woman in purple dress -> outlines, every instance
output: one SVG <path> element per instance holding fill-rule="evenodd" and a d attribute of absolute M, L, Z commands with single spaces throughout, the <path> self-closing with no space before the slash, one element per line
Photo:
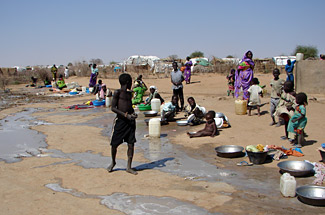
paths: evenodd
<path fill-rule="evenodd" d="M 193 64 L 191 60 L 190 62 L 190 57 L 187 57 L 186 60 L 187 60 L 185 64 L 184 78 L 186 82 L 186 84 L 190 84 L 191 74 L 191 67 Z"/>
<path fill-rule="evenodd" d="M 247 51 L 241 61 L 236 72 L 235 77 L 235 95 L 237 99 L 240 91 L 242 87 L 243 94 L 243 98 L 244 100 L 248 100 L 249 98 L 248 88 L 250 87 L 250 83 L 253 78 L 253 70 L 255 65 L 252 59 L 253 57 L 253 55 L 251 51 Z"/>

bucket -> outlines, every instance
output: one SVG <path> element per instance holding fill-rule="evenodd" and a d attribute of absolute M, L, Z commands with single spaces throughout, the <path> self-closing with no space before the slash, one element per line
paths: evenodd
<path fill-rule="evenodd" d="M 245 115 L 247 112 L 247 100 L 241 100 L 237 99 L 236 101 L 235 99 L 235 114 L 238 115 Z"/>
<path fill-rule="evenodd" d="M 161 122 L 160 118 L 153 118 L 149 120 L 149 136 L 152 137 L 160 137 L 161 129 Z"/>
<path fill-rule="evenodd" d="M 93 87 L 89 87 L 89 92 L 92 93 L 94 89 Z"/>
<path fill-rule="evenodd" d="M 155 98 L 151 100 L 151 107 L 152 111 L 160 112 L 160 107 L 161 103 L 160 99 L 157 99 Z"/>
<path fill-rule="evenodd" d="M 84 92 L 85 93 L 87 89 L 86 87 L 82 87 L 82 92 Z"/>
<path fill-rule="evenodd" d="M 296 61 L 300 61 L 304 59 L 304 54 L 302 53 L 297 53 L 296 56 Z"/>
<path fill-rule="evenodd" d="M 256 164 L 263 164 L 265 161 L 267 156 L 267 152 L 256 152 L 246 151 L 248 156 L 251 163 Z"/>
<path fill-rule="evenodd" d="M 283 196 L 286 197 L 295 197 L 296 193 L 296 182 L 295 178 L 288 173 L 285 173 L 281 176 L 280 181 L 280 190 Z"/>
<path fill-rule="evenodd" d="M 112 102 L 112 98 L 110 95 L 109 97 L 107 96 L 105 100 L 105 105 L 106 107 L 110 107 Z"/>

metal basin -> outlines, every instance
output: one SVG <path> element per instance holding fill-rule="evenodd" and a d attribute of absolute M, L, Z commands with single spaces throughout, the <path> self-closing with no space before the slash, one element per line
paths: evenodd
<path fill-rule="evenodd" d="M 180 120 L 176 121 L 177 125 L 180 126 L 184 126 L 188 125 L 188 121 L 186 120 Z"/>
<path fill-rule="evenodd" d="M 313 185 L 303 185 L 305 186 L 298 187 L 296 190 L 298 197 L 303 203 L 316 206 L 325 206 L 325 187 Z"/>
<path fill-rule="evenodd" d="M 215 152 L 216 151 L 218 156 L 222 157 L 231 158 L 243 156 L 244 153 L 242 152 L 244 149 L 244 147 L 235 145 L 223 145 L 225 146 L 220 146 L 215 148 Z"/>
<path fill-rule="evenodd" d="M 282 172 L 286 172 L 290 173 L 290 175 L 298 177 L 305 176 L 310 176 L 312 175 L 314 166 L 311 164 L 304 161 L 283 161 L 277 164 L 277 165 L 281 170 Z"/>
<path fill-rule="evenodd" d="M 157 116 L 158 112 L 156 111 L 147 111 L 142 113 L 146 116 L 144 117 L 152 117 Z"/>

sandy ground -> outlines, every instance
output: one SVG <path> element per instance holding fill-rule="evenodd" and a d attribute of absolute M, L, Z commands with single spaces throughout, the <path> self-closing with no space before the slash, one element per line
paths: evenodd
<path fill-rule="evenodd" d="M 325 209 L 306 205 L 300 202 L 295 198 L 285 198 L 280 195 L 278 183 L 281 175 L 277 166 L 278 161 L 251 167 L 239 167 L 235 164 L 243 160 L 249 161 L 247 157 L 229 159 L 217 157 L 214 148 L 221 145 L 228 145 L 233 144 L 242 146 L 262 144 L 267 145 L 276 145 L 290 148 L 290 143 L 279 139 L 284 133 L 284 127 L 269 126 L 271 119 L 269 113 L 269 94 L 262 98 L 262 103 L 267 103 L 261 108 L 262 116 L 258 117 L 253 109 L 253 116 L 241 115 L 235 115 L 234 98 L 226 96 L 227 84 L 225 77 L 217 74 L 192 75 L 192 84 L 183 86 L 185 98 L 193 96 L 197 103 L 211 110 L 224 113 L 230 120 L 232 127 L 220 130 L 220 135 L 215 137 L 190 138 L 186 135 L 186 131 L 195 131 L 201 129 L 204 125 L 195 126 L 179 127 L 174 123 L 162 127 L 162 133 L 167 134 L 168 141 L 192 158 L 203 161 L 220 169 L 230 170 L 240 173 L 236 183 L 229 180 L 210 181 L 206 180 L 186 180 L 186 177 L 161 171 L 165 167 L 142 170 L 136 177 L 123 171 L 107 172 L 104 166 L 96 168 L 88 168 L 68 162 L 70 158 L 54 157 L 35 157 L 23 158 L 22 162 L 10 163 L 0 162 L 0 202 L 1 214 L 139 214 L 136 210 L 114 206 L 106 207 L 101 201 L 100 196 L 108 196 L 121 193 L 132 196 L 168 197 L 200 208 L 206 211 L 199 214 L 215 213 L 228 214 L 273 214 L 277 213 L 296 214 L 325 214 Z M 107 135 L 103 135 L 104 128 L 86 124 L 91 120 L 102 116 L 104 112 L 94 112 L 90 114 L 76 114 L 67 116 L 66 112 L 78 112 L 83 113 L 83 110 L 67 110 L 63 108 L 69 105 L 82 103 L 95 98 L 91 95 L 84 95 L 31 104 L 22 105 L 0 111 L 0 119 L 28 108 L 42 108 L 32 115 L 51 124 L 32 127 L 36 130 L 46 135 L 46 141 L 49 149 L 59 150 L 65 153 L 89 153 L 93 155 L 101 155 L 108 164 L 110 155 L 109 141 Z M 306 144 L 302 149 L 305 157 L 288 157 L 288 160 L 307 160 L 318 163 L 321 158 L 317 149 L 325 140 L 323 135 L 325 108 L 324 95 L 307 95 L 318 100 L 310 100 L 307 109 L 308 123 L 306 129 L 307 136 Z M 148 86 L 153 85 L 157 86 L 161 95 L 166 101 L 170 100 L 172 93 L 170 79 L 166 78 L 143 79 Z M 269 193 L 260 191 L 252 186 L 250 190 L 239 185 L 255 179 L 259 184 L 272 185 Z M 142 140 L 138 138 L 134 161 L 140 163 L 150 163 L 139 146 Z M 271 74 L 257 74 L 261 84 L 267 85 L 266 89 L 270 91 L 269 83 L 272 78 Z M 119 88 L 118 79 L 102 79 L 109 89 Z M 24 88 L 24 85 L 9 86 L 14 91 L 23 90 L 36 94 L 40 89 Z M 126 160 L 126 144 L 119 146 L 117 159 Z M 297 178 L 297 185 L 311 184 L 315 177 Z M 75 81 L 82 85 L 87 86 L 88 78 L 71 77 L 67 82 Z M 60 191 L 48 188 L 48 184 L 56 184 L 61 187 Z M 172 214 L 174 213 L 162 210 L 161 214 Z M 104 110 L 108 113 L 113 113 L 108 109 Z M 45 94 L 52 94 L 46 90 Z M 106 125 L 108 130 L 111 125 Z M 132 202 L 136 205 L 141 203 Z M 184 116 L 180 113 L 178 117 Z"/>

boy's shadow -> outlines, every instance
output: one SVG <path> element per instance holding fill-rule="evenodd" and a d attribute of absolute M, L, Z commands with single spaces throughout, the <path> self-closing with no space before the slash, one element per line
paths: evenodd
<path fill-rule="evenodd" d="M 159 168 L 166 167 L 166 164 L 164 164 L 168 161 L 174 160 L 176 158 L 170 157 L 171 158 L 166 158 L 156 161 L 150 162 L 152 163 L 147 163 L 139 165 L 133 168 L 137 171 L 141 171 L 149 169 Z"/>
<path fill-rule="evenodd" d="M 141 164 L 137 166 L 132 168 L 133 169 L 137 171 L 141 171 L 149 169 L 159 168 L 166 167 L 166 164 L 164 164 L 168 161 L 174 160 L 176 158 L 171 157 L 170 158 L 166 158 L 156 161 L 151 162 L 149 163 Z M 124 171 L 127 169 L 123 168 L 117 168 L 113 170 L 114 172 L 117 171 Z"/>
<path fill-rule="evenodd" d="M 188 84 L 191 84 L 200 83 L 202 81 L 193 81 Z"/>

